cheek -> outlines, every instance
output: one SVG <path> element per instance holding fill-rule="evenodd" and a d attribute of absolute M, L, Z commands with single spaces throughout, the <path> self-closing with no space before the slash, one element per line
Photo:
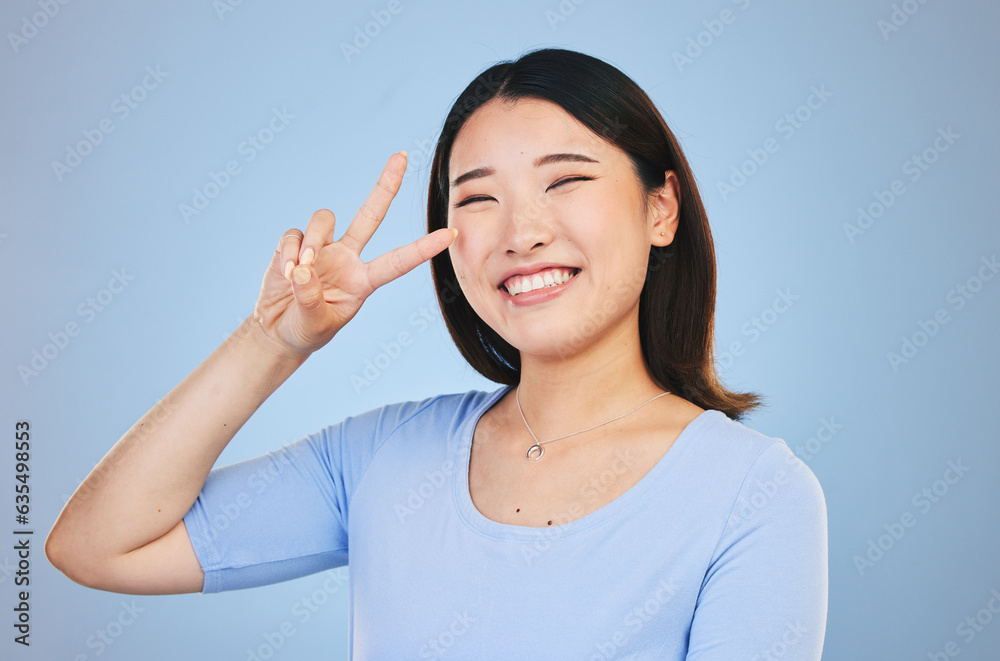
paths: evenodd
<path fill-rule="evenodd" d="M 460 283 L 466 279 L 466 269 L 465 267 L 466 261 L 462 247 L 462 235 L 459 234 L 448 250 L 451 263 L 457 279 Z"/>
<path fill-rule="evenodd" d="M 452 261 L 459 261 L 470 266 L 481 265 L 495 247 L 496 239 L 492 232 L 491 226 L 485 218 L 479 223 L 477 218 L 465 218 L 448 225 L 457 229 L 458 233 L 454 242 L 449 250 L 454 256 Z"/>
<path fill-rule="evenodd" d="M 463 232 L 463 228 L 459 227 L 459 233 L 454 242 L 449 248 L 449 254 L 452 266 L 457 280 L 462 287 L 467 297 L 474 294 L 467 285 L 471 282 L 475 282 L 479 278 L 485 277 L 480 272 L 486 256 L 483 252 L 481 238 L 474 236 L 470 236 L 469 232 Z"/>

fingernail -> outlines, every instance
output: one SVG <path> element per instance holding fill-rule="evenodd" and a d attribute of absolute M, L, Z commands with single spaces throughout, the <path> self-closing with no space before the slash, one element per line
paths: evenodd
<path fill-rule="evenodd" d="M 286 262 L 284 270 L 284 276 L 286 280 L 290 279 L 292 270 L 294 267 L 294 262 L 290 260 Z"/>
<path fill-rule="evenodd" d="M 455 228 L 449 228 L 450 230 L 453 234 L 453 240 L 456 236 L 457 238 L 458 230 Z"/>
<path fill-rule="evenodd" d="M 403 154 L 404 158 L 408 157 L 408 152 L 404 150 L 401 150 L 401 151 L 397 153 Z"/>
<path fill-rule="evenodd" d="M 311 247 L 305 249 L 299 261 L 301 265 L 308 265 L 312 264 L 314 257 L 314 252 Z"/>
<path fill-rule="evenodd" d="M 298 266 L 292 271 L 292 275 L 296 284 L 303 285 L 310 281 L 310 271 L 308 267 L 304 266 Z"/>

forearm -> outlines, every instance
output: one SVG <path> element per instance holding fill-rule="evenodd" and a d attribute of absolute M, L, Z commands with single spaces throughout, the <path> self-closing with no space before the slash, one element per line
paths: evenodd
<path fill-rule="evenodd" d="M 212 467 L 230 440 L 263 402 L 305 361 L 305 355 L 294 357 L 270 346 L 251 316 L 199 366 L 139 420 L 117 442 L 79 486 L 58 517 L 45 546 L 51 556 L 71 552 L 77 567 L 102 564 L 159 538 L 178 523 L 196 499 Z"/>

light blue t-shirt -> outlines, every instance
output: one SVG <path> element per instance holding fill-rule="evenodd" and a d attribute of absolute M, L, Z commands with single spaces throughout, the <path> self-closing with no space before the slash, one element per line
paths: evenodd
<path fill-rule="evenodd" d="M 537 659 L 554 660 L 653 659 L 703 661 L 820 660 L 825 631 L 828 591 L 827 511 L 822 488 L 811 470 L 791 452 L 783 440 L 765 436 L 715 410 L 706 410 L 688 425 L 656 465 L 629 490 L 604 507 L 568 523 L 545 528 L 500 524 L 476 510 L 467 487 L 472 432 L 481 415 L 510 390 L 506 385 L 491 393 L 476 391 L 390 405 L 352 417 L 260 457 L 213 470 L 184 521 L 205 575 L 204 593 L 253 587 L 349 564 L 350 648 L 351 659 Z"/>

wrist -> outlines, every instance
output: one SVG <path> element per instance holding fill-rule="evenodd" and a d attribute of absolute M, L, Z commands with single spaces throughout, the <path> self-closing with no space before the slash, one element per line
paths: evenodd
<path fill-rule="evenodd" d="M 254 312 L 249 315 L 232 334 L 231 338 L 246 341 L 253 349 L 260 351 L 285 363 L 290 363 L 297 367 L 303 363 L 311 355 L 312 351 L 297 351 L 278 341 L 266 332 Z"/>

